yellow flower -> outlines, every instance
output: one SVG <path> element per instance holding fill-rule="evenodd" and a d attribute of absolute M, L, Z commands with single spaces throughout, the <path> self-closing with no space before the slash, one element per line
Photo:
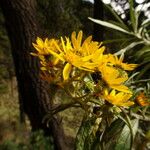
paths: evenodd
<path fill-rule="evenodd" d="M 48 40 L 47 38 L 44 40 L 40 39 L 42 38 L 37 37 L 36 42 L 37 43 L 32 43 L 35 48 L 38 51 L 35 53 L 31 53 L 31 55 L 39 57 L 41 65 L 41 70 L 45 70 L 49 69 L 48 70 L 53 67 L 59 63 L 59 59 L 55 57 L 51 54 L 50 50 L 56 52 L 57 52 L 56 43 L 60 43 L 58 42 L 60 41 L 53 39 Z"/>
<path fill-rule="evenodd" d="M 104 83 L 106 83 L 107 86 L 116 90 L 121 91 L 127 93 L 132 93 L 127 86 L 123 85 L 123 83 L 129 78 L 126 76 L 121 76 L 120 72 L 116 69 L 110 66 L 106 66 L 108 65 L 106 64 L 101 67 L 99 67 L 99 71 L 101 72 L 102 81 L 103 79 Z"/>
<path fill-rule="evenodd" d="M 49 42 L 47 38 L 46 38 L 44 42 L 41 38 L 37 37 L 36 41 L 36 45 L 35 43 L 32 43 L 34 47 L 37 51 L 38 54 L 34 53 L 30 53 L 37 56 L 40 55 L 48 55 L 49 53 L 47 49 L 48 45 L 48 41 Z"/>
<path fill-rule="evenodd" d="M 86 56 L 90 56 L 88 55 L 95 54 L 97 52 L 103 53 L 105 49 L 104 45 L 102 48 L 101 45 L 103 44 L 95 41 L 92 41 L 92 36 L 87 37 L 82 43 L 83 33 L 82 31 L 79 31 L 78 35 L 76 35 L 76 32 L 73 32 L 71 36 L 71 40 L 73 48 L 73 50 L 76 54 L 77 52 L 77 55 Z"/>
<path fill-rule="evenodd" d="M 136 64 L 131 64 L 123 63 L 124 56 L 123 55 L 119 57 L 121 58 L 119 58 L 115 55 L 109 54 L 109 62 L 113 64 L 115 66 L 119 68 L 121 68 L 125 70 L 131 71 L 135 69 L 138 65 Z"/>
<path fill-rule="evenodd" d="M 134 102 L 128 100 L 132 97 L 132 94 L 125 93 L 123 92 L 118 92 L 117 94 L 115 90 L 113 90 L 109 93 L 107 89 L 105 89 L 103 93 L 102 98 L 109 102 L 110 103 L 117 106 L 124 106 L 125 107 L 130 106 L 134 104 Z"/>
<path fill-rule="evenodd" d="M 80 31 L 76 39 L 76 35 L 74 31 L 72 34 L 72 43 L 75 50 L 77 50 L 76 54 L 80 56 L 81 58 L 82 56 L 82 60 L 85 61 L 95 64 L 95 66 L 98 66 L 101 62 L 104 50 L 105 50 L 105 48 L 103 45 L 101 48 L 101 44 L 103 44 L 95 41 L 92 41 L 92 36 L 90 36 L 86 39 L 83 41 L 83 45 L 82 42 L 79 40 L 81 40 L 83 35 L 82 31 Z M 80 44 L 76 46 L 77 41 L 79 41 Z"/>
<path fill-rule="evenodd" d="M 44 40 L 40 39 L 42 38 L 37 37 L 36 42 L 37 43 L 32 43 L 34 47 L 37 51 L 37 53 L 30 53 L 35 56 L 44 55 L 44 56 L 47 55 L 51 55 L 50 51 L 51 53 L 51 51 L 58 52 L 57 48 L 56 45 L 57 47 L 56 42 L 58 45 L 59 41 L 58 40 L 52 39 L 47 39 L 47 38 Z"/>
<path fill-rule="evenodd" d="M 76 37 L 76 32 L 73 32 L 71 36 L 71 41 L 70 39 L 66 37 L 65 39 L 61 37 L 61 44 L 59 43 L 55 43 L 56 49 L 57 47 L 58 52 L 54 52 L 53 50 L 49 50 L 50 53 L 61 60 L 67 62 L 76 67 L 83 70 L 90 71 L 95 71 L 96 67 L 101 63 L 102 58 L 105 47 L 99 47 L 102 45 L 97 42 L 90 41 L 92 40 L 92 37 L 90 36 L 86 39 L 85 39 L 82 44 L 83 33 L 81 30 Z"/>
<path fill-rule="evenodd" d="M 76 67 L 82 70 L 93 72 L 94 72 L 96 68 L 98 65 L 99 64 L 94 63 L 89 61 L 90 58 L 91 60 L 91 56 L 87 57 L 89 56 L 85 57 L 87 56 L 83 57 L 82 57 L 78 55 L 77 55 L 70 51 L 71 52 L 67 52 L 65 55 L 66 61 Z"/>
<path fill-rule="evenodd" d="M 49 48 L 48 50 L 52 55 L 65 63 L 66 62 L 63 73 L 63 78 L 64 76 L 66 80 L 71 72 L 72 71 L 68 68 L 76 67 L 82 70 L 93 72 L 102 64 L 103 64 L 104 60 L 106 60 L 106 56 L 103 55 L 103 53 L 105 49 L 105 46 L 101 47 L 101 43 L 96 42 L 92 41 L 92 36 L 87 37 L 82 43 L 83 33 L 84 32 L 80 31 L 77 36 L 75 32 L 73 32 L 70 39 L 66 37 L 64 38 L 61 37 L 60 43 L 54 41 L 55 49 L 56 47 L 57 51 Z M 68 76 L 67 73 L 67 69 L 68 71 Z M 67 74 L 67 78 L 65 77 Z"/>

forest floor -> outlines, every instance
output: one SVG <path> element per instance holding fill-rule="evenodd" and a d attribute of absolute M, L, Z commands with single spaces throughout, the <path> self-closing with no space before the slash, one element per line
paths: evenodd
<path fill-rule="evenodd" d="M 28 138 L 28 134 L 30 129 L 30 125 L 28 124 L 25 126 L 20 123 L 19 118 L 19 107 L 18 96 L 16 80 L 15 78 L 11 81 L 5 81 L 7 85 L 4 89 L 0 91 L 0 144 L 4 143 L 5 142 L 11 141 L 16 142 L 16 143 L 22 141 L 20 142 L 25 142 Z"/>
<path fill-rule="evenodd" d="M 19 107 L 18 96 L 16 80 L 15 78 L 11 81 L 6 81 L 7 88 L 6 86 L 6 88 L 2 90 L 0 88 L 0 146 L 4 144 L 5 143 L 11 143 L 10 149 L 13 150 L 12 147 L 12 143 L 15 144 L 22 143 L 26 144 L 30 139 L 31 134 L 30 129 L 31 131 L 30 125 L 28 119 L 26 119 L 26 123 L 25 124 L 21 124 L 20 122 L 19 111 Z M 69 109 L 64 111 L 60 113 L 61 117 L 62 117 L 62 121 L 65 133 L 67 136 L 72 138 L 73 140 L 75 137 L 82 120 L 83 112 L 80 108 L 71 108 Z M 61 97 L 57 97 L 57 100 L 61 99 L 59 98 Z"/>

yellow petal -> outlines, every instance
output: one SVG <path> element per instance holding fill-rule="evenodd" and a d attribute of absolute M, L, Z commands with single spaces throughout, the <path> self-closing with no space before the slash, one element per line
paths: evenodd
<path fill-rule="evenodd" d="M 44 43 L 42 39 L 38 37 L 37 36 L 37 40 L 36 41 L 39 46 L 43 46 Z"/>
<path fill-rule="evenodd" d="M 82 31 L 79 31 L 77 38 L 77 49 L 79 49 L 81 45 L 83 33 Z"/>
<path fill-rule="evenodd" d="M 92 36 L 88 36 L 90 37 L 86 38 L 82 45 L 83 49 L 85 49 L 87 44 L 89 44 L 91 42 L 92 38 Z"/>
<path fill-rule="evenodd" d="M 77 45 L 76 34 L 76 32 L 72 32 L 71 38 L 72 42 L 74 48 L 76 49 Z"/>
<path fill-rule="evenodd" d="M 116 95 L 116 91 L 114 90 L 112 90 L 110 94 L 110 96 L 115 96 Z"/>
<path fill-rule="evenodd" d="M 53 61 L 53 65 L 57 65 L 60 59 L 59 58 L 55 58 Z"/>
<path fill-rule="evenodd" d="M 132 94 L 132 90 L 131 92 L 128 87 L 124 85 L 111 85 L 111 88 L 113 88 L 119 91 L 127 93 Z"/>
<path fill-rule="evenodd" d="M 33 56 L 38 56 L 38 54 L 30 52 L 32 53 L 29 53 Z"/>
<path fill-rule="evenodd" d="M 104 89 L 104 95 L 108 96 L 106 95 L 110 94 L 108 93 L 108 89 Z"/>
<path fill-rule="evenodd" d="M 62 37 L 61 36 L 61 41 L 64 52 L 66 52 L 66 48 L 65 43 Z"/>
<path fill-rule="evenodd" d="M 127 102 L 118 104 L 118 106 L 121 106 L 128 107 L 135 104 L 133 103 L 135 102 L 129 101 Z"/>
<path fill-rule="evenodd" d="M 38 45 L 34 43 L 32 43 L 32 44 L 36 50 L 40 53 L 43 48 L 44 47 L 41 47 Z"/>
<path fill-rule="evenodd" d="M 93 55 L 90 55 L 82 57 L 83 62 L 84 61 L 87 61 L 93 58 Z"/>
<path fill-rule="evenodd" d="M 123 63 L 125 64 L 122 64 L 123 69 L 126 70 L 131 71 L 135 69 L 138 65 L 136 64 L 129 64 Z"/>
<path fill-rule="evenodd" d="M 53 42 L 57 50 L 59 50 L 60 53 L 62 53 L 62 51 L 56 41 L 54 40 Z"/>
<path fill-rule="evenodd" d="M 63 76 L 64 80 L 68 80 L 70 74 L 72 69 L 72 65 L 68 63 L 67 63 L 64 68 L 63 71 Z"/>
<path fill-rule="evenodd" d="M 57 58 L 61 59 L 59 60 L 65 61 L 61 54 L 57 54 L 57 53 L 49 49 L 48 51 L 54 56 Z"/>

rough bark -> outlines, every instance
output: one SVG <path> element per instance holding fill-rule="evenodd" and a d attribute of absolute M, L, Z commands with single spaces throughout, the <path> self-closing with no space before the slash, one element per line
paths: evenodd
<path fill-rule="evenodd" d="M 49 86 L 43 81 L 41 79 L 39 75 L 39 64 L 37 59 L 32 57 L 30 53 L 32 49 L 32 43 L 36 38 L 39 30 L 36 15 L 36 5 L 35 0 L 0 0 L 0 5 L 2 9 L 5 19 L 6 27 L 11 44 L 13 60 L 14 60 L 15 69 L 18 85 L 20 105 L 25 113 L 26 113 L 31 123 L 32 129 L 35 130 L 43 129 L 47 135 L 53 135 L 55 145 L 55 149 L 61 150 L 65 150 L 67 149 L 65 141 L 65 137 L 62 128 L 58 119 L 53 117 L 50 123 L 50 127 L 46 127 L 46 123 L 42 123 L 43 118 L 50 109 L 52 103 L 50 100 L 49 90 Z"/>

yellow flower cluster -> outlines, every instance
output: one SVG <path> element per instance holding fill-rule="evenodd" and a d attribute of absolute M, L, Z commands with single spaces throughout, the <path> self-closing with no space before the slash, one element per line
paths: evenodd
<path fill-rule="evenodd" d="M 34 42 L 33 45 L 38 52 L 31 54 L 39 57 L 42 67 L 40 68 L 43 70 L 49 70 L 49 73 L 53 69 L 59 71 L 61 70 L 61 74 L 64 80 L 66 81 L 70 79 L 76 70 L 83 72 L 91 73 L 95 72 L 99 72 L 101 77 L 100 81 L 104 87 L 101 93 L 101 98 L 102 98 L 115 105 L 122 106 L 128 106 L 133 105 L 133 102 L 129 101 L 132 95 L 132 91 L 123 83 L 128 80 L 128 76 L 126 71 L 131 71 L 138 66 L 135 64 L 128 64 L 123 62 L 123 57 L 118 58 L 118 57 L 112 54 L 105 54 L 105 47 L 100 43 L 92 40 L 92 36 L 90 36 L 83 41 L 83 32 L 81 31 L 76 35 L 75 31 L 72 33 L 71 38 L 65 37 L 66 38 L 61 37 L 60 40 L 52 39 L 48 40 L 48 39 L 43 40 L 37 37 L 36 44 Z M 55 73 L 52 75 L 55 75 L 56 71 Z"/>

